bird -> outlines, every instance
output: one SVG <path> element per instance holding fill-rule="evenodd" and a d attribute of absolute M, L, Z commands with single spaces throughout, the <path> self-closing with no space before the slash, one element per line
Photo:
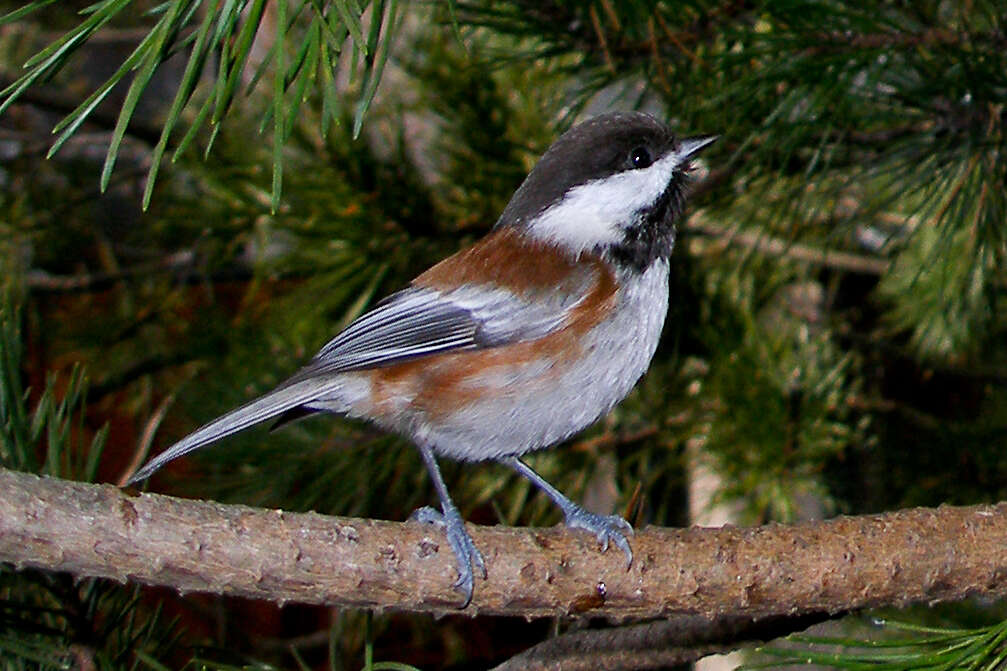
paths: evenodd
<path fill-rule="evenodd" d="M 130 478 L 128 485 L 144 480 L 168 462 L 266 420 L 286 421 L 319 411 L 363 419 L 410 440 L 418 450 L 439 499 L 440 509 L 421 507 L 411 518 L 442 527 L 455 559 L 462 609 L 472 601 L 476 571 L 487 579 L 485 560 L 473 541 L 440 473 L 437 457 L 469 462 L 495 461 L 507 466 L 539 487 L 561 509 L 567 526 L 594 534 L 603 552 L 612 543 L 623 551 L 630 567 L 632 526 L 619 516 L 591 513 L 558 491 L 521 459 L 523 455 L 559 444 L 605 415 L 628 394 L 649 367 L 661 335 L 669 303 L 669 270 L 677 223 L 684 213 L 693 158 L 717 136 L 677 137 L 665 122 L 641 112 L 613 112 L 589 118 L 563 133 L 539 159 L 485 236 L 421 273 L 409 285 L 381 300 L 338 333 L 305 365 L 272 390 L 207 423 L 154 457 Z"/>

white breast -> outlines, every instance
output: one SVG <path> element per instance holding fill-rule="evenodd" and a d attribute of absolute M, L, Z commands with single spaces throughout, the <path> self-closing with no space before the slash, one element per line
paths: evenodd
<path fill-rule="evenodd" d="M 625 397 L 648 368 L 660 337 L 668 306 L 668 260 L 658 260 L 642 274 L 627 271 L 618 277 L 620 285 L 614 315 L 585 335 L 583 354 L 575 364 L 553 367 L 552 362 L 545 360 L 530 365 L 498 394 L 471 404 L 434 423 L 423 422 L 411 427 L 412 437 L 432 445 L 439 454 L 459 460 L 474 461 L 521 455 L 529 451 L 547 447 L 572 435 L 600 418 Z"/>

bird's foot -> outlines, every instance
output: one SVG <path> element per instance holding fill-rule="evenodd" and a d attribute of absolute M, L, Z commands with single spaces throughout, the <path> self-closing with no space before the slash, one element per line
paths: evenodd
<path fill-rule="evenodd" d="M 564 510 L 566 526 L 573 528 L 582 529 L 595 534 L 603 552 L 607 550 L 610 542 L 619 547 L 625 554 L 627 558 L 627 569 L 632 563 L 632 551 L 626 537 L 634 535 L 632 527 L 623 517 L 615 515 L 601 515 L 590 512 L 576 505 L 572 505 Z"/>
<path fill-rule="evenodd" d="M 474 583 L 473 566 L 482 574 L 484 580 L 487 576 L 484 560 L 466 529 L 464 521 L 454 507 L 443 512 L 428 506 L 417 509 L 411 514 L 410 520 L 440 526 L 444 528 L 449 544 L 456 558 L 459 577 L 453 587 L 464 595 L 464 601 L 460 608 L 466 608 L 473 597 Z"/>

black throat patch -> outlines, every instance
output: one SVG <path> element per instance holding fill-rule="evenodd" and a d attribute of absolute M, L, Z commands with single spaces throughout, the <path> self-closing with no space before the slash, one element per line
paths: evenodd
<path fill-rule="evenodd" d="M 680 176 L 675 175 L 662 195 L 653 205 L 640 211 L 636 220 L 632 225 L 624 230 L 623 241 L 609 246 L 608 253 L 615 262 L 639 272 L 643 272 L 656 260 L 670 258 L 675 240 L 675 226 L 684 209 L 684 185 Z"/>

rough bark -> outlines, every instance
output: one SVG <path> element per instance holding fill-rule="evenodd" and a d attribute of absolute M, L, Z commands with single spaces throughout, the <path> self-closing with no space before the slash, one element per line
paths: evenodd
<path fill-rule="evenodd" d="M 910 510 L 786 526 L 773 524 L 754 528 L 643 529 L 631 540 L 635 559 L 628 571 L 622 552 L 599 552 L 591 536 L 558 528 L 469 527 L 486 560 L 489 579 L 477 581 L 474 600 L 466 612 L 539 617 L 559 614 L 643 618 L 688 614 L 714 619 L 730 617 L 760 618 L 961 599 L 976 594 L 1003 596 L 1007 590 L 1007 504 Z M 149 494 L 132 495 L 111 485 L 89 485 L 0 470 L 0 559 L 22 569 L 28 567 L 172 587 L 181 592 L 202 591 L 289 602 L 384 608 L 421 612 L 443 612 L 458 605 L 453 556 L 440 530 L 426 525 L 331 517 L 187 500 Z"/>

